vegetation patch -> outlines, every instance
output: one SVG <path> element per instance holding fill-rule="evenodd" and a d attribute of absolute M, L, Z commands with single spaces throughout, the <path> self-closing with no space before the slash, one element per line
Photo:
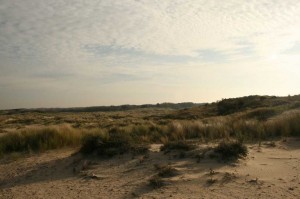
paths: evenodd
<path fill-rule="evenodd" d="M 196 146 L 185 141 L 169 141 L 167 142 L 161 147 L 161 151 L 169 151 L 176 150 L 187 151 L 192 150 L 196 148 Z"/>
<path fill-rule="evenodd" d="M 278 111 L 277 111 L 273 108 L 257 108 L 259 109 L 255 109 L 245 114 L 244 117 L 247 119 L 256 119 L 260 121 L 265 121 L 270 118 L 276 115 Z"/>
<path fill-rule="evenodd" d="M 208 184 L 209 186 L 215 184 L 217 181 L 218 180 L 214 178 L 210 178 L 205 182 L 207 182 L 207 186 Z"/>
<path fill-rule="evenodd" d="M 38 152 L 42 151 L 70 146 L 78 146 L 81 144 L 83 136 L 81 131 L 76 130 L 70 127 L 65 126 L 61 127 L 57 127 L 37 128 L 32 128 L 16 132 L 9 133 L 5 135 L 0 137 L 0 154 L 5 154 L 15 152 Z"/>
<path fill-rule="evenodd" d="M 214 152 L 218 154 L 221 159 L 225 161 L 231 161 L 229 160 L 235 161 L 240 158 L 245 157 L 247 156 L 248 152 L 248 151 L 247 147 L 240 142 L 238 141 L 224 141 L 220 143 L 219 144 L 215 149 Z"/>
<path fill-rule="evenodd" d="M 158 176 L 163 177 L 171 177 L 175 176 L 179 174 L 179 171 L 170 165 L 154 165 L 154 166 L 159 172 L 158 171 Z"/>
<path fill-rule="evenodd" d="M 165 185 L 166 184 L 165 182 L 160 176 L 156 175 L 152 177 L 149 179 L 149 186 L 152 186 L 150 187 L 157 189 L 155 188 L 159 188 Z"/>
<path fill-rule="evenodd" d="M 132 152 L 136 154 L 146 153 L 148 150 L 148 145 L 145 145 L 137 144 L 127 132 L 121 131 L 113 130 L 106 134 L 91 135 L 87 137 L 83 143 L 83 144 L 80 151 L 84 154 L 93 154 L 95 153 L 100 156 L 113 157 L 111 156 L 119 155 L 130 152 Z"/>
<path fill-rule="evenodd" d="M 158 104 L 154 105 L 107 107 L 98 107 L 67 109 L 20 109 L 0 111 L 0 154 L 13 153 L 36 152 L 65 147 L 82 146 L 81 151 L 86 154 L 93 153 L 110 156 L 130 152 L 141 154 L 148 152 L 148 143 L 163 143 L 162 151 L 168 152 L 176 149 L 180 157 L 184 157 L 190 153 L 185 151 L 193 150 L 196 146 L 184 140 L 195 140 L 208 143 L 215 140 L 226 139 L 234 139 L 247 142 L 275 140 L 280 137 L 300 136 L 300 95 L 284 97 L 266 96 L 251 96 L 238 98 L 226 99 L 211 104 Z M 198 161 L 202 160 L 202 155 L 198 156 Z M 42 125 L 46 126 L 42 128 L 35 127 Z M 68 123 L 66 126 L 57 125 Z"/>

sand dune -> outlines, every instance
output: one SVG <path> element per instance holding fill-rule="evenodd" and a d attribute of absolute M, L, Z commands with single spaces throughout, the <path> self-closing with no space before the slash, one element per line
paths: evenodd
<path fill-rule="evenodd" d="M 126 198 L 299 198 L 300 192 L 300 140 L 289 138 L 286 142 L 278 141 L 275 147 L 263 144 L 260 148 L 256 145 L 248 145 L 249 151 L 248 157 L 235 163 L 221 163 L 208 158 L 198 162 L 189 156 L 179 157 L 173 153 L 165 154 L 157 152 L 158 146 L 154 145 L 148 156 L 138 156 L 126 155 L 104 160 L 83 157 L 79 154 L 74 154 L 74 149 L 59 150 L 33 155 L 13 161 L 1 160 L 0 169 L 0 198 Z M 149 184 L 148 180 L 157 173 L 153 165 L 160 165 L 169 164 L 178 171 L 176 176 L 164 178 L 164 186 L 160 188 L 152 188 Z"/>

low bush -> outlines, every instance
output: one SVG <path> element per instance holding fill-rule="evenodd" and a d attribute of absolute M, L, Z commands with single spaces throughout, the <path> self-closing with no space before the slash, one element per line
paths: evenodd
<path fill-rule="evenodd" d="M 165 181 L 160 177 L 157 175 L 154 176 L 149 179 L 149 185 L 153 188 L 159 188 L 165 185 Z"/>
<path fill-rule="evenodd" d="M 163 177 L 171 177 L 175 176 L 179 174 L 178 170 L 173 167 L 170 165 L 155 165 L 155 167 L 158 171 L 158 176 Z"/>
<path fill-rule="evenodd" d="M 196 146 L 192 144 L 187 142 L 188 141 L 168 141 L 161 147 L 161 151 L 167 151 L 176 150 L 187 151 L 192 150 L 196 148 Z"/>
<path fill-rule="evenodd" d="M 214 150 L 215 153 L 219 154 L 219 156 L 222 160 L 227 161 L 231 160 L 234 161 L 240 158 L 245 157 L 247 156 L 248 152 L 248 151 L 247 147 L 240 142 L 238 141 L 222 141 Z"/>
<path fill-rule="evenodd" d="M 95 153 L 100 156 L 111 157 L 116 155 L 120 155 L 128 152 L 132 152 L 136 154 L 146 153 L 148 151 L 148 147 L 149 146 L 136 143 L 134 139 L 133 140 L 129 133 L 123 130 L 117 129 L 112 129 L 109 133 L 105 134 L 101 134 L 91 135 L 87 137 L 86 137 L 80 150 L 83 154 L 91 154 Z"/>

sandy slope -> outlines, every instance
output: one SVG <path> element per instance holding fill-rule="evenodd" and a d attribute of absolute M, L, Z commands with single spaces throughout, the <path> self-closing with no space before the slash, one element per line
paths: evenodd
<path fill-rule="evenodd" d="M 149 157 L 126 155 L 107 160 L 87 160 L 79 155 L 72 155 L 75 150 L 65 150 L 53 151 L 8 162 L 2 160 L 0 164 L 0 198 L 300 198 L 300 140 L 290 139 L 286 142 L 277 142 L 276 147 L 262 146 L 261 150 L 256 146 L 249 146 L 250 152 L 249 157 L 234 164 L 219 163 L 214 160 L 208 159 L 202 160 L 199 164 L 195 159 L 187 157 L 183 158 L 174 157 L 174 154 L 164 154 L 160 152 L 151 152 Z M 148 184 L 148 180 L 157 173 L 153 164 L 170 164 L 179 171 L 179 175 L 165 179 L 167 185 L 158 189 L 151 188 Z M 216 180 L 214 184 L 207 183 L 209 179 Z M 83 166 L 84 170 L 80 171 Z"/>

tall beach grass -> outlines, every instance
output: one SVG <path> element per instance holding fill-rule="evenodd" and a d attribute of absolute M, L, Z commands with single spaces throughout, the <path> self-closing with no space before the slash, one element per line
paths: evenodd
<path fill-rule="evenodd" d="M 0 154 L 4 154 L 14 152 L 37 152 L 65 147 L 75 146 L 79 146 L 82 142 L 83 136 L 83 132 L 72 128 L 67 126 L 55 126 L 51 127 L 30 128 L 15 132 L 8 133 L 5 135 L 0 137 Z"/>
<path fill-rule="evenodd" d="M 35 128 L 29 128 L 9 133 L 0 137 L 0 155 L 15 152 L 37 152 L 66 147 L 79 147 L 83 145 L 88 148 L 88 143 L 94 143 L 91 139 L 100 139 L 106 143 L 117 143 L 121 146 L 123 142 L 131 143 L 128 146 L 144 145 L 145 146 L 151 143 L 165 143 L 169 141 L 184 141 L 188 139 L 197 139 L 199 143 L 232 138 L 236 139 L 242 142 L 267 140 L 279 137 L 296 136 L 300 136 L 300 111 L 297 110 L 285 112 L 267 119 L 265 116 L 253 117 L 253 114 L 262 114 L 266 113 L 268 117 L 274 113 L 268 110 L 260 110 L 250 114 L 251 118 L 240 115 L 233 115 L 208 118 L 200 120 L 174 120 L 165 125 L 158 125 L 153 123 L 138 125 L 127 124 L 127 126 L 115 127 L 108 129 L 76 129 L 69 126 L 58 126 Z"/>

